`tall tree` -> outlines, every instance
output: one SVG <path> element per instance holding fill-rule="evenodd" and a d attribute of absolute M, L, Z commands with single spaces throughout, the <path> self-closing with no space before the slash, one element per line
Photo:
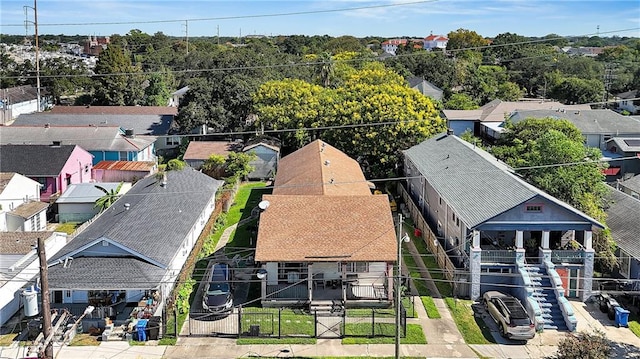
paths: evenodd
<path fill-rule="evenodd" d="M 489 41 L 485 39 L 480 35 L 474 31 L 469 30 L 461 28 L 448 34 L 447 50 L 454 50 L 467 49 L 481 47 L 488 45 Z"/>
<path fill-rule="evenodd" d="M 142 82 L 143 78 L 140 68 L 132 65 L 129 53 L 122 48 L 116 45 L 109 45 L 105 50 L 100 53 L 95 69 L 94 86 L 94 104 L 103 105 L 137 105 L 142 102 L 143 96 Z"/>
<path fill-rule="evenodd" d="M 94 207 L 99 209 L 100 212 L 102 212 L 108 208 L 121 196 L 119 193 L 123 185 L 122 181 L 115 189 L 108 190 L 102 186 L 96 185 L 94 187 L 104 192 L 104 195 L 96 200 Z"/>

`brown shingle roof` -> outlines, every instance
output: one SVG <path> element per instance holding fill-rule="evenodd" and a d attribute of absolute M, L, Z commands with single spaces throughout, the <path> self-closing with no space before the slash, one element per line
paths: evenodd
<path fill-rule="evenodd" d="M 320 140 L 316 140 L 296 151 L 284 157 L 279 163 L 273 190 L 273 195 L 333 195 L 362 196 L 371 194 L 369 186 L 358 163 L 336 148 Z"/>
<path fill-rule="evenodd" d="M 11 214 L 22 217 L 22 218 L 27 219 L 40 212 L 47 208 L 48 204 L 43 202 L 37 201 L 34 201 L 22 204 L 12 211 Z"/>
<path fill-rule="evenodd" d="M 41 232 L 0 232 L 0 253 L 5 254 L 28 254 L 32 249 L 32 245 L 37 245 L 37 239 L 40 237 L 47 239 L 55 232 L 43 231 Z"/>
<path fill-rule="evenodd" d="M 14 172 L 0 172 L 0 193 L 4 190 L 15 174 Z"/>
<path fill-rule="evenodd" d="M 392 262 L 396 261 L 397 252 L 395 230 L 387 195 L 369 195 L 359 196 L 339 196 L 265 195 L 262 199 L 269 201 L 269 207 L 261 213 L 256 250 L 255 259 L 262 262 L 283 261 L 315 262 L 322 261 L 379 261 Z"/>
<path fill-rule="evenodd" d="M 109 115 L 177 115 L 177 107 L 159 106 L 54 106 L 50 112 L 56 114 L 87 114 L 100 115 L 102 114 Z"/>
<path fill-rule="evenodd" d="M 184 160 L 206 160 L 212 155 L 221 155 L 225 157 L 231 152 L 242 149 L 242 145 L 234 142 L 218 141 L 191 141 L 183 157 Z"/>

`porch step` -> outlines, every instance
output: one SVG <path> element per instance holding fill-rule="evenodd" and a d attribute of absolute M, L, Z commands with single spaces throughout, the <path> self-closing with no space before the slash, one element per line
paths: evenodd
<path fill-rule="evenodd" d="M 310 312 L 327 313 L 340 313 L 345 310 L 342 301 L 336 300 L 319 300 L 317 301 L 312 301 L 310 304 Z"/>

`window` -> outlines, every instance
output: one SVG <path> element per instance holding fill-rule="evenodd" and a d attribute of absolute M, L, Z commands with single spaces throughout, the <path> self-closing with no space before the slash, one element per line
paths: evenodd
<path fill-rule="evenodd" d="M 127 161 L 128 159 L 128 153 L 125 151 L 120 151 L 119 154 L 119 160 L 122 161 Z"/>
<path fill-rule="evenodd" d="M 34 216 L 36 230 L 40 230 L 41 228 L 41 216 L 39 212 L 35 217 Z"/>
<path fill-rule="evenodd" d="M 176 136 L 171 136 L 166 138 L 166 145 L 169 146 L 174 146 L 180 145 L 180 137 Z"/>
<path fill-rule="evenodd" d="M 361 273 L 368 272 L 368 262 L 349 262 L 351 263 L 347 263 L 347 272 L 356 273 Z"/>
<path fill-rule="evenodd" d="M 531 213 L 538 213 L 542 212 L 542 205 L 538 204 L 530 204 L 525 206 L 525 211 Z"/>
<path fill-rule="evenodd" d="M 620 270 L 620 274 L 627 278 L 629 278 L 630 274 L 630 264 L 631 260 L 629 255 L 624 252 L 624 251 L 620 250 L 619 260 Z"/>
<path fill-rule="evenodd" d="M 65 179 L 66 183 L 67 186 L 71 185 L 71 180 L 72 176 L 69 174 L 67 174 Z"/>
<path fill-rule="evenodd" d="M 439 201 L 439 205 L 442 205 L 442 199 L 440 196 Z"/>
<path fill-rule="evenodd" d="M 459 218 L 456 218 L 455 222 L 456 220 L 456 226 L 460 227 L 459 226 Z"/>
<path fill-rule="evenodd" d="M 71 291 L 69 290 L 65 290 L 65 296 L 66 298 L 70 298 L 71 296 Z"/>

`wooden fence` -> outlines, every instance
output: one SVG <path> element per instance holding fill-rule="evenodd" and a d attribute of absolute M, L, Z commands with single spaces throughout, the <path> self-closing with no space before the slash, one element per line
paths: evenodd
<path fill-rule="evenodd" d="M 468 285 L 462 285 L 470 279 L 467 271 L 462 271 L 456 268 L 443 247 L 438 244 L 437 238 L 422 215 L 420 210 L 415 204 L 407 191 L 402 184 L 398 184 L 398 191 L 407 210 L 409 218 L 413 221 L 414 227 L 420 230 L 423 236 L 421 236 L 430 252 L 434 255 L 438 264 L 444 275 L 452 284 L 456 296 L 464 297 L 468 296 Z"/>

